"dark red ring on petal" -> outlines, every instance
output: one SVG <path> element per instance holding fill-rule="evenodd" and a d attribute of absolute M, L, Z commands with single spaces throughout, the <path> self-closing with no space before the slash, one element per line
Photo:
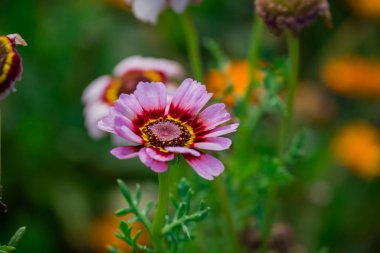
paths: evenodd
<path fill-rule="evenodd" d="M 7 59 L 5 59 L 0 67 L 0 75 L 5 74 L 6 76 L 5 80 L 3 80 L 0 84 L 0 96 L 12 87 L 13 84 L 19 79 L 22 72 L 22 62 L 20 57 L 17 51 L 15 49 L 12 51 L 14 54 L 10 62 L 7 62 Z M 10 66 L 9 70 L 5 70 L 5 64 L 9 64 Z M 14 42 L 12 42 L 12 46 L 15 46 Z M 7 55 L 3 57 L 7 58 Z"/>

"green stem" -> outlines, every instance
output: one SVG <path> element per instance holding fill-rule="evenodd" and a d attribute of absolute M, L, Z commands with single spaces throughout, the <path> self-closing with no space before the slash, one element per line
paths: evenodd
<path fill-rule="evenodd" d="M 2 133 L 2 114 L 0 109 L 0 201 L 2 196 L 1 194 L 2 192 L 1 190 L 2 186 L 1 181 L 2 183 L 2 159 L 1 152 L 2 150 L 1 151 L 2 144 L 1 146 L 2 141 L 2 137 L 1 139 Z"/>
<path fill-rule="evenodd" d="M 250 66 L 250 82 L 247 88 L 246 93 L 244 99 L 243 110 L 245 111 L 248 107 L 251 96 L 251 94 L 256 85 L 255 74 L 256 69 L 257 67 L 257 63 L 259 56 L 259 52 L 261 47 L 264 24 L 260 17 L 256 15 L 254 17 L 251 33 L 250 44 L 248 58 Z"/>
<path fill-rule="evenodd" d="M 189 58 L 194 77 L 197 81 L 202 82 L 203 77 L 202 70 L 201 53 L 200 55 L 199 40 L 198 35 L 193 22 L 190 16 L 187 12 L 185 12 L 179 17 L 181 17 L 181 21 L 185 34 Z"/>
<path fill-rule="evenodd" d="M 255 14 L 254 19 L 251 34 L 249 52 L 248 58 L 249 56 L 249 63 L 253 69 L 256 65 L 259 54 L 259 53 L 261 46 L 263 32 L 264 24 L 260 17 L 256 15 Z"/>
<path fill-rule="evenodd" d="M 1 150 L 2 144 L 2 117 L 1 108 L 0 111 L 0 212 L 7 207 L 2 203 L 3 191 L 2 193 L 3 188 L 2 183 L 2 148 Z"/>
<path fill-rule="evenodd" d="M 287 31 L 286 34 L 290 64 L 290 72 L 288 78 L 287 96 L 286 101 L 285 113 L 280 131 L 280 135 L 278 149 L 278 153 L 281 160 L 284 152 L 284 147 L 287 140 L 286 139 L 289 130 L 289 126 L 292 118 L 293 110 L 293 105 L 294 97 L 298 80 L 299 70 L 299 38 L 294 35 L 291 31 Z"/>
<path fill-rule="evenodd" d="M 237 229 L 236 229 L 229 200 L 227 192 L 225 185 L 221 180 L 223 180 L 219 177 L 214 180 L 214 185 L 218 193 L 221 209 L 225 217 L 226 221 L 227 230 L 229 237 L 231 241 L 230 243 L 232 248 L 232 252 L 242 252 L 242 250 L 239 243 Z"/>
<path fill-rule="evenodd" d="M 6 204 L 2 202 L 3 193 L 2 178 L 2 159 L 1 152 L 2 152 L 1 148 L 2 144 L 1 146 L 2 141 L 1 137 L 2 127 L 2 119 L 1 108 L 0 110 L 0 214 L 6 214 L 7 212 L 7 208 Z"/>
<path fill-rule="evenodd" d="M 158 197 L 158 203 L 155 212 L 152 226 L 152 230 L 151 234 L 152 240 L 156 253 L 163 253 L 167 252 L 167 247 L 166 249 L 165 241 L 162 235 L 162 230 L 164 226 L 166 213 L 167 215 L 169 200 L 169 195 L 171 184 L 171 180 L 170 175 L 172 170 L 179 169 L 175 166 L 169 166 L 168 172 L 160 173 L 158 175 L 159 190 Z"/>
<path fill-rule="evenodd" d="M 260 253 L 264 253 L 268 252 L 269 241 L 272 227 L 272 225 L 275 213 L 275 205 L 277 189 L 277 183 L 272 181 L 268 188 L 267 198 L 266 200 L 265 207 L 264 220 L 262 232 L 262 243 L 260 249 Z"/>
<path fill-rule="evenodd" d="M 286 102 L 285 113 L 283 117 L 279 138 L 278 153 L 279 158 L 282 163 L 284 152 L 284 147 L 286 142 L 286 138 L 288 135 L 290 122 L 291 122 L 293 111 L 293 105 L 294 97 L 297 85 L 299 72 L 299 59 L 300 55 L 299 42 L 299 38 L 294 35 L 290 30 L 286 32 L 288 51 L 290 61 Z M 268 247 L 270 235 L 275 213 L 275 203 L 277 194 L 277 190 L 278 186 L 276 182 L 272 180 L 268 190 L 267 200 L 265 206 L 265 212 L 263 232 L 263 241 L 262 246 L 260 252 L 263 253 L 268 252 Z"/>

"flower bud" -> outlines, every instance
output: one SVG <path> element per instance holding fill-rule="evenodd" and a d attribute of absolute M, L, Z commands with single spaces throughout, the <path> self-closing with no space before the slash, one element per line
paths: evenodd
<path fill-rule="evenodd" d="M 20 79 L 22 71 L 22 63 L 21 58 L 15 48 L 17 44 L 21 45 L 26 46 L 27 44 L 20 35 L 16 34 L 10 34 L 12 35 L 0 36 L 0 100 L 6 97 L 9 93 L 9 92 L 13 87 L 15 82 Z"/>
<path fill-rule="evenodd" d="M 290 30 L 297 33 L 315 20 L 320 16 L 324 19 L 325 23 L 329 26 L 331 25 L 331 16 L 329 8 L 329 4 L 327 0 L 255 0 L 256 12 L 261 17 L 272 32 L 278 35 L 285 30 Z"/>

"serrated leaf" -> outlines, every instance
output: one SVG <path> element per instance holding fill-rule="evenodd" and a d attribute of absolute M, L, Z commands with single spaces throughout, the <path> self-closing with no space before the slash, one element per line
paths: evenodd
<path fill-rule="evenodd" d="M 133 210 L 132 208 L 124 208 L 126 209 L 121 209 L 116 211 L 115 214 L 118 216 L 123 216 L 128 214 L 134 211 Z"/>
<path fill-rule="evenodd" d="M 8 253 L 14 251 L 16 248 L 12 246 L 11 246 L 3 245 L 5 246 L 0 246 L 0 253 Z"/>
<path fill-rule="evenodd" d="M 178 219 L 182 217 L 186 214 L 186 204 L 182 202 L 179 205 L 178 209 L 176 210 L 175 219 Z"/>
<path fill-rule="evenodd" d="M 183 232 L 184 232 L 188 239 L 191 239 L 191 236 L 189 230 L 187 226 L 183 224 L 182 227 Z"/>
<path fill-rule="evenodd" d="M 9 242 L 8 245 L 12 247 L 16 247 L 19 243 L 23 236 L 26 230 L 26 227 L 20 227 L 12 237 Z"/>
<path fill-rule="evenodd" d="M 140 219 L 136 216 L 135 216 L 131 218 L 127 221 L 127 222 L 129 226 L 134 225 L 132 224 L 139 220 Z"/>
<path fill-rule="evenodd" d="M 135 243 L 141 234 L 143 232 L 140 230 L 138 230 L 132 239 Z"/>
<path fill-rule="evenodd" d="M 154 202 L 152 201 L 151 201 L 147 202 L 147 203 L 142 211 L 142 214 L 145 216 L 147 216 L 150 211 L 151 211 L 154 206 Z"/>
<path fill-rule="evenodd" d="M 134 204 L 132 198 L 130 194 L 129 189 L 127 186 L 122 180 L 118 179 L 117 182 L 119 186 L 120 190 L 122 193 L 122 194 L 128 203 L 132 206 Z"/>
<path fill-rule="evenodd" d="M 127 223 L 125 221 L 121 221 L 120 224 L 120 228 L 125 235 L 130 235 L 130 232 L 131 230 Z"/>
<path fill-rule="evenodd" d="M 171 202 L 171 203 L 176 210 L 178 207 L 178 203 L 174 195 L 172 193 L 171 195 L 170 193 L 169 198 Z"/>

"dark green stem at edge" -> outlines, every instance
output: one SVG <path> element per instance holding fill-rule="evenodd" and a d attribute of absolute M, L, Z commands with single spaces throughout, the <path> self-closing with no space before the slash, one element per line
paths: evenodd
<path fill-rule="evenodd" d="M 289 136 L 289 126 L 292 118 L 293 112 L 293 105 L 294 97 L 297 85 L 299 72 L 299 63 L 300 53 L 299 38 L 291 32 L 287 31 L 286 33 L 288 52 L 290 64 L 289 67 L 289 71 L 286 102 L 285 113 L 282 122 L 279 136 L 278 151 L 278 156 L 282 164 L 285 151 L 284 148 L 287 141 L 287 136 Z M 265 214 L 263 228 L 263 237 L 262 244 L 260 252 L 263 253 L 268 252 L 269 241 L 273 222 L 275 213 L 275 205 L 278 187 L 277 182 L 273 181 L 269 184 L 267 199 L 265 206 Z"/>
<path fill-rule="evenodd" d="M 1 140 L 2 132 L 2 117 L 1 108 L 0 110 L 0 214 L 5 214 L 7 211 L 7 207 L 2 201 L 3 194 L 2 177 L 2 154 L 1 156 L 2 150 L 1 151 L 2 144 L 2 138 Z"/>
<path fill-rule="evenodd" d="M 162 235 L 162 230 L 164 226 L 165 221 L 165 217 L 168 211 L 169 198 L 169 194 L 171 186 L 171 181 L 172 181 L 171 177 L 172 171 L 178 169 L 177 162 L 176 160 L 169 164 L 169 168 L 167 172 L 161 173 L 158 174 L 158 180 L 159 188 L 158 197 L 158 201 L 153 220 L 151 235 L 153 244 L 155 249 L 156 253 L 163 253 L 167 252 L 167 249 L 164 238 Z"/>
<path fill-rule="evenodd" d="M 253 19 L 253 23 L 250 38 L 250 44 L 249 49 L 248 56 L 250 67 L 250 82 L 247 88 L 245 96 L 237 113 L 240 119 L 241 124 L 238 131 L 236 135 L 236 139 L 235 143 L 239 143 L 240 144 L 235 146 L 234 153 L 233 168 L 237 168 L 241 166 L 240 163 L 241 156 L 236 154 L 244 154 L 248 152 L 251 142 L 249 142 L 251 133 L 260 119 L 263 113 L 260 107 L 257 107 L 253 113 L 249 114 L 251 94 L 255 87 L 257 83 L 255 79 L 255 72 L 257 68 L 257 63 L 259 58 L 262 40 L 263 31 L 264 25 L 263 21 L 256 14 Z"/>
<path fill-rule="evenodd" d="M 251 94 L 256 85 L 255 74 L 257 67 L 257 62 L 258 62 L 262 39 L 264 24 L 260 17 L 256 15 L 255 16 L 253 22 L 253 24 L 251 34 L 249 51 L 248 58 L 251 70 L 250 77 L 250 82 L 248 87 L 246 91 L 246 94 L 244 100 L 244 108 L 248 108 L 249 104 L 249 101 L 251 97 Z"/>
<path fill-rule="evenodd" d="M 290 69 L 288 79 L 287 95 L 286 102 L 285 113 L 280 131 L 280 136 L 279 140 L 278 153 L 281 160 L 283 158 L 284 150 L 285 145 L 287 141 L 287 137 L 289 134 L 289 126 L 292 118 L 293 110 L 293 105 L 294 97 L 298 80 L 299 70 L 299 38 L 291 32 L 287 30 L 286 34 L 290 64 L 289 67 Z"/>
<path fill-rule="evenodd" d="M 226 187 L 221 177 L 219 177 L 214 180 L 214 185 L 217 191 L 219 198 L 220 203 L 220 207 L 225 217 L 226 221 L 227 231 L 231 242 L 230 242 L 233 252 L 242 252 L 240 246 L 238 238 L 238 234 L 233 217 L 233 216 L 229 199 Z"/>
<path fill-rule="evenodd" d="M 2 133 L 2 114 L 0 109 L 0 202 L 1 200 L 2 194 L 1 196 L 2 190 L 1 192 L 2 188 L 2 161 L 1 150 L 2 152 L 1 148 L 2 138 L 1 139 Z"/>
<path fill-rule="evenodd" d="M 194 77 L 198 82 L 202 82 L 203 78 L 202 69 L 202 64 L 200 51 L 199 44 L 199 40 L 198 35 L 193 22 L 188 12 L 184 12 L 181 16 L 180 14 L 181 21 L 185 34 L 187 46 L 189 57 L 190 62 Z"/>

